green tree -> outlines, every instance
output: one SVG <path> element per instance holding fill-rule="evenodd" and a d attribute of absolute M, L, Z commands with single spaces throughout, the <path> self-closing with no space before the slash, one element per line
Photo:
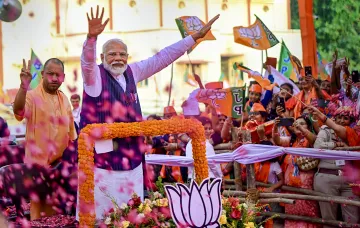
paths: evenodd
<path fill-rule="evenodd" d="M 298 8 L 298 0 L 290 0 L 291 19 L 291 29 L 300 29 L 299 13 Z"/>
<path fill-rule="evenodd" d="M 316 32 L 318 50 L 324 59 L 331 61 L 333 52 L 337 49 L 339 53 L 339 57 L 349 57 L 352 69 L 360 69 L 360 56 L 358 52 L 360 43 L 360 22 L 359 18 L 360 0 L 314 0 L 313 7 L 314 15 L 319 17 L 315 20 L 314 20 Z"/>
<path fill-rule="evenodd" d="M 360 70 L 360 56 L 358 52 L 360 49 L 360 21 L 359 17 L 360 5 L 360 0 L 313 0 L 313 14 L 317 16 L 314 22 L 316 31 L 317 43 L 317 47 L 323 59 L 331 62 L 333 53 L 337 49 L 339 53 L 339 58 L 345 57 L 345 56 L 350 58 L 351 65 L 351 69 L 356 69 Z M 298 6 L 298 0 L 291 0 L 291 25 L 292 29 L 300 29 Z"/>

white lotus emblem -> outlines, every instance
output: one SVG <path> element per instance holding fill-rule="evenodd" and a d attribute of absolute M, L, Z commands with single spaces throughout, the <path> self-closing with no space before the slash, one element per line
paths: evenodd
<path fill-rule="evenodd" d="M 202 23 L 199 18 L 195 17 L 190 17 L 188 18 L 187 18 L 185 22 L 186 22 L 187 27 L 189 30 L 190 31 L 199 31 L 201 30 L 203 26 Z"/>
<path fill-rule="evenodd" d="M 251 28 L 241 28 L 238 30 L 240 35 L 241 36 L 246 38 L 250 38 L 252 41 L 251 45 L 254 47 L 258 46 L 260 45 L 256 43 L 255 40 L 261 39 L 261 33 L 259 25 L 257 25 Z"/>
<path fill-rule="evenodd" d="M 199 187 L 195 181 L 191 181 L 190 190 L 186 185 L 177 183 L 177 187 L 169 185 L 165 186 L 166 192 L 168 197 L 171 214 L 174 221 L 177 227 L 187 227 L 196 228 L 200 227 L 213 228 L 219 228 L 220 226 L 218 221 L 221 214 L 222 208 L 220 194 L 220 189 L 222 181 L 219 177 L 210 183 L 209 179 L 204 180 Z"/>

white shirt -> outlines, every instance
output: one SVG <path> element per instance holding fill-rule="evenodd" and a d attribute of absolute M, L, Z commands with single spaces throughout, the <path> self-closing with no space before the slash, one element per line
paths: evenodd
<path fill-rule="evenodd" d="M 131 68 L 134 78 L 135 84 L 144 80 L 155 74 L 165 68 L 172 63 L 181 56 L 191 47 L 195 44 L 195 42 L 191 35 L 163 49 L 155 55 L 147 59 L 142 61 L 129 64 Z M 96 62 L 96 38 L 90 38 L 85 41 L 83 47 L 83 51 L 81 57 L 81 62 L 82 74 L 84 82 L 84 89 L 87 94 L 92 97 L 98 97 L 102 90 L 102 84 L 100 70 Z M 123 89 L 125 92 L 126 88 L 126 80 L 123 74 L 115 77 L 115 78 Z"/>
<path fill-rule="evenodd" d="M 278 180 L 277 175 L 278 175 L 283 172 L 282 171 L 282 170 L 278 162 L 272 162 L 270 165 L 269 173 L 268 178 L 268 183 L 274 184 L 278 182 Z"/>
<path fill-rule="evenodd" d="M 77 108 L 72 110 L 72 115 L 73 113 L 74 120 L 78 127 L 79 127 L 80 120 L 80 116 L 81 108 L 79 107 Z"/>
<path fill-rule="evenodd" d="M 222 178 L 223 176 L 220 164 L 213 164 L 209 163 L 209 177 L 212 178 Z M 207 156 L 211 155 L 215 155 L 215 152 L 213 147 L 207 139 L 206 141 L 206 154 Z M 193 158 L 192 143 L 191 139 L 187 144 L 186 149 L 186 157 L 188 157 Z M 190 179 L 194 179 L 195 175 L 194 168 L 192 167 L 188 167 L 188 178 Z"/>

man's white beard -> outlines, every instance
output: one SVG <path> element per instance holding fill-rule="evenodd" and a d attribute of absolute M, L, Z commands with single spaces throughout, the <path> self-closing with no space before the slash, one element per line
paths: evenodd
<path fill-rule="evenodd" d="M 115 77 L 123 74 L 127 68 L 127 64 L 123 64 L 125 65 L 122 67 L 118 67 L 113 65 L 115 64 L 119 64 L 121 62 L 114 62 L 110 64 L 108 64 L 105 60 L 103 63 L 104 68 L 108 71 L 109 71 L 111 75 Z"/>

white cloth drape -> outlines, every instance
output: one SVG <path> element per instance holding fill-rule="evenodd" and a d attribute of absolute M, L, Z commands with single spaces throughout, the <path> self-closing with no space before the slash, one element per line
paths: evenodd
<path fill-rule="evenodd" d="M 320 149 L 306 148 L 302 148 L 282 147 L 265 145 L 253 144 L 248 144 L 240 147 L 233 151 L 234 152 L 213 155 L 211 156 L 207 156 L 209 163 L 225 163 L 235 161 L 242 164 L 250 164 L 258 162 L 266 161 L 284 154 L 290 154 L 294 155 L 311 157 L 323 159 L 334 160 L 360 160 L 360 152 L 327 150 Z M 172 166 L 180 166 L 189 167 L 193 166 L 193 159 L 188 157 L 179 156 L 161 155 L 152 154 L 145 156 L 147 164 L 152 164 Z"/>

